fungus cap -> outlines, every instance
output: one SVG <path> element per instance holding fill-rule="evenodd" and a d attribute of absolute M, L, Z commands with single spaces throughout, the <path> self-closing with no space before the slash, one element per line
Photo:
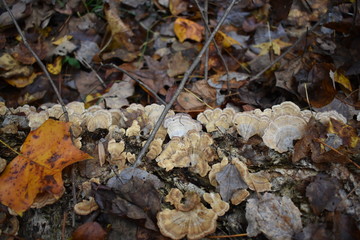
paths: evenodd
<path fill-rule="evenodd" d="M 99 128 L 108 129 L 112 124 L 112 116 L 110 112 L 106 110 L 102 109 L 101 109 L 94 112 L 87 112 L 86 116 L 85 117 L 85 125 L 86 125 L 89 132 L 93 132 L 97 129 Z"/>
<path fill-rule="evenodd" d="M 185 135 L 188 131 L 192 130 L 201 131 L 202 127 L 200 123 L 196 120 L 192 119 L 191 115 L 181 113 L 180 114 L 176 114 L 173 116 L 167 117 L 164 121 L 164 127 L 166 128 L 170 138 L 171 139 L 174 137 L 181 137 Z"/>
<path fill-rule="evenodd" d="M 96 200 L 92 197 L 90 197 L 89 200 L 83 200 L 83 201 L 76 204 L 75 203 L 74 209 L 75 213 L 79 215 L 87 215 L 94 211 L 98 209 L 99 207 L 95 201 Z"/>
<path fill-rule="evenodd" d="M 224 201 L 223 202 L 219 193 L 215 193 L 211 192 L 212 193 L 205 193 L 203 196 L 204 200 L 211 205 L 212 210 L 219 216 L 223 216 L 229 209 L 230 207 L 228 203 Z"/>
<path fill-rule="evenodd" d="M 300 139 L 303 135 L 305 131 L 306 124 L 307 124 L 304 118 L 297 116 L 288 115 L 284 115 L 277 118 L 271 121 L 268 127 L 264 130 L 263 140 L 266 146 L 277 151 L 281 153 L 285 152 L 292 148 L 293 148 L 293 140 Z"/>

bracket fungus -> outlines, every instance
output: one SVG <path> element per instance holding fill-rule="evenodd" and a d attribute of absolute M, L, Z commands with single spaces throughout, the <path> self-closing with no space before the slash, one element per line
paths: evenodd
<path fill-rule="evenodd" d="M 98 209 L 99 207 L 96 202 L 94 198 L 92 197 L 90 197 L 89 200 L 83 200 L 83 201 L 76 204 L 75 203 L 74 209 L 75 213 L 79 215 L 87 215 L 94 211 Z"/>
<path fill-rule="evenodd" d="M 306 124 L 313 115 L 317 120 L 326 125 L 332 117 L 333 118 L 342 122 L 346 123 L 346 118 L 337 112 L 335 111 L 319 112 L 317 113 L 307 110 L 302 111 L 296 104 L 287 101 L 278 105 L 274 105 L 271 109 L 264 109 L 264 111 L 257 109 L 247 112 L 242 112 L 236 113 L 233 119 L 233 122 L 238 132 L 244 139 L 246 141 L 251 137 L 257 134 L 257 135 L 261 136 L 265 144 L 270 148 L 282 153 L 287 151 L 293 147 L 293 140 L 300 139 L 304 133 Z"/>
<path fill-rule="evenodd" d="M 41 111 L 43 112 L 35 113 L 30 113 L 27 117 L 29 121 L 29 127 L 32 129 L 30 130 L 34 130 L 41 126 L 45 121 L 49 119 L 49 116 L 47 112 L 45 111 Z"/>
<path fill-rule="evenodd" d="M 341 114 L 336 111 L 332 110 L 333 111 L 317 112 L 315 115 L 315 119 L 319 121 L 324 125 L 329 123 L 330 122 L 330 118 L 332 118 L 338 121 L 345 123 L 347 123 L 347 119 Z"/>
<path fill-rule="evenodd" d="M 305 129 L 307 123 L 302 117 L 289 115 L 283 115 L 285 116 L 280 116 L 270 122 L 269 126 L 265 130 L 263 137 L 263 140 L 266 146 L 277 151 L 281 153 L 285 152 L 292 148 L 293 148 L 293 140 L 299 139 L 304 135 Z"/>
<path fill-rule="evenodd" d="M 80 115 L 84 113 L 85 111 L 85 106 L 83 102 L 79 102 L 75 101 L 76 102 L 71 102 L 66 105 L 66 108 L 70 115 L 74 114 L 78 114 Z"/>
<path fill-rule="evenodd" d="M 0 102 L 0 116 L 2 116 L 7 115 L 5 114 L 9 111 L 5 104 L 5 102 Z"/>
<path fill-rule="evenodd" d="M 159 138 L 155 138 L 151 143 L 149 147 L 149 150 L 147 154 L 146 155 L 147 158 L 151 160 L 155 159 L 161 152 L 162 150 L 163 139 Z"/>
<path fill-rule="evenodd" d="M 246 189 L 240 189 L 233 193 L 233 194 L 231 198 L 231 203 L 234 205 L 238 205 L 246 199 L 250 194 Z"/>
<path fill-rule="evenodd" d="M 212 210 L 219 216 L 222 216 L 229 210 L 230 206 L 228 202 L 222 201 L 220 194 L 211 192 L 212 193 L 205 193 L 203 196 L 204 200 L 211 205 Z"/>
<path fill-rule="evenodd" d="M 86 125 L 89 132 L 94 132 L 96 129 L 101 128 L 108 129 L 112 124 L 112 116 L 110 112 L 106 110 L 102 109 L 92 112 L 87 112 L 85 115 L 85 121 L 84 119 L 85 125 Z"/>
<path fill-rule="evenodd" d="M 269 120 L 267 116 L 260 117 L 250 112 L 242 112 L 235 114 L 233 121 L 237 131 L 238 131 L 239 135 L 243 137 L 245 141 L 249 140 L 249 138 L 255 135 L 259 135 L 261 136 L 268 123 Z"/>
<path fill-rule="evenodd" d="M 207 132 L 212 132 L 217 131 L 219 130 L 223 132 L 230 128 L 232 125 L 232 119 L 235 114 L 235 110 L 232 108 L 226 108 L 222 110 L 222 109 L 217 108 L 213 110 L 206 110 L 198 115 L 197 118 L 198 121 L 205 125 Z"/>
<path fill-rule="evenodd" d="M 134 120 L 132 124 L 129 128 L 126 129 L 126 136 L 130 137 L 135 136 L 139 136 L 140 134 L 141 129 L 139 124 L 137 120 Z"/>
<path fill-rule="evenodd" d="M 250 173 L 245 163 L 244 163 L 237 158 L 234 158 L 232 161 L 236 168 L 239 172 L 241 176 L 241 177 L 250 189 L 257 192 L 261 192 L 270 191 L 271 189 L 271 184 L 268 179 L 257 172 L 258 173 Z"/>
<path fill-rule="evenodd" d="M 171 139 L 174 137 L 181 137 L 185 135 L 188 131 L 192 130 L 201 131 L 202 127 L 202 126 L 199 121 L 192 119 L 191 115 L 181 113 L 176 115 L 165 118 L 164 123 L 164 127 L 166 128 L 170 138 Z"/>
<path fill-rule="evenodd" d="M 196 193 L 190 192 L 186 192 L 184 197 L 179 189 L 170 191 L 171 196 L 167 201 L 176 203 L 174 210 L 165 209 L 157 214 L 157 223 L 161 233 L 165 236 L 169 237 L 172 239 L 181 239 L 186 236 L 189 240 L 200 239 L 216 231 L 216 222 L 218 215 L 211 209 L 206 208 L 200 201 L 200 197 Z M 180 203 L 182 198 L 185 198 L 185 203 Z"/>
<path fill-rule="evenodd" d="M 299 107 L 294 103 L 289 101 L 285 101 L 278 105 L 274 105 L 271 109 L 272 109 L 272 116 L 271 114 L 272 119 L 276 119 L 277 117 L 286 115 L 297 116 L 301 116 L 301 111 Z"/>
<path fill-rule="evenodd" d="M 51 108 L 46 109 L 46 112 L 48 112 L 49 117 L 56 118 L 56 119 L 60 119 L 60 118 L 64 113 L 61 105 L 60 104 L 56 104 L 50 107 Z"/>
<path fill-rule="evenodd" d="M 111 156 L 110 160 L 108 161 L 112 164 L 115 164 L 118 168 L 119 169 L 123 169 L 125 165 L 126 159 L 126 153 L 124 152 L 125 148 L 125 143 L 124 141 L 116 142 L 116 140 L 114 139 L 110 139 L 108 143 L 107 149 Z"/>
<path fill-rule="evenodd" d="M 210 135 L 206 133 L 198 132 L 195 130 L 191 130 L 182 138 L 178 137 L 174 137 L 166 146 L 162 153 L 158 156 L 156 160 L 159 166 L 165 168 L 167 172 L 175 167 L 190 167 L 190 170 L 198 174 L 203 177 L 209 172 L 210 168 L 208 163 L 214 160 L 216 156 L 214 151 L 211 146 L 213 144 L 213 140 Z"/>

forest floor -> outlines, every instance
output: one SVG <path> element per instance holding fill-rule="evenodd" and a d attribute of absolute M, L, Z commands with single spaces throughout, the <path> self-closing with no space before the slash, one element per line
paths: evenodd
<path fill-rule="evenodd" d="M 0 182 L 0 239 L 123 239 L 254 239 L 341 240 L 360 239 L 360 143 L 359 139 L 360 101 L 359 83 L 360 65 L 360 6 L 358 1 L 312 0 L 228 0 L 224 1 L 190 0 L 82 0 L 41 1 L 37 0 L 1 0 L 0 11 Z"/>

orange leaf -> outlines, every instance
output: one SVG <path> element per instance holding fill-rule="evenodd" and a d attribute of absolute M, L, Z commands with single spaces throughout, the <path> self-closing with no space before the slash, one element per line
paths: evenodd
<path fill-rule="evenodd" d="M 34 131 L 30 132 L 21 148 L 22 155 L 18 156 L 9 163 L 0 177 L 0 202 L 13 210 L 20 215 L 32 205 L 37 195 L 43 193 L 53 194 L 55 198 L 59 198 L 64 190 L 62 178 L 62 170 L 66 167 L 76 162 L 91 158 L 91 156 L 75 147 L 72 142 L 69 130 L 71 123 L 67 123 L 49 119 Z"/>
<path fill-rule="evenodd" d="M 202 40 L 202 32 L 204 31 L 204 27 L 192 21 L 182 18 L 177 18 L 174 24 L 174 31 L 180 42 L 182 42 L 186 39 L 190 39 L 199 42 Z"/>

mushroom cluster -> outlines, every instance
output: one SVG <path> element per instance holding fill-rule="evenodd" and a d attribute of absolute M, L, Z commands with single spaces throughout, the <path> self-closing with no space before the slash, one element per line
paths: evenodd
<path fill-rule="evenodd" d="M 198 174 L 203 177 L 209 172 L 210 168 L 208 163 L 213 161 L 217 157 L 212 147 L 213 141 L 212 137 L 208 133 L 199 132 L 195 130 L 191 130 L 183 137 L 173 137 L 162 152 L 156 159 L 160 167 L 165 168 L 167 172 L 176 167 L 190 167 L 190 170 Z"/>
<path fill-rule="evenodd" d="M 165 200 L 173 205 L 176 209 L 165 209 L 157 214 L 158 227 L 163 235 L 171 238 L 172 239 L 181 239 L 186 236 L 189 239 L 200 239 L 216 231 L 216 221 L 218 217 L 223 215 L 229 210 L 229 204 L 221 200 L 219 194 L 211 193 L 205 193 L 203 196 L 204 200 L 211 205 L 211 209 L 206 208 L 201 202 L 200 196 L 194 192 L 186 192 L 185 196 L 179 189 L 173 188 L 166 197 Z"/>
<path fill-rule="evenodd" d="M 205 193 L 201 196 L 194 192 L 188 191 L 184 194 L 178 189 L 171 189 L 165 200 L 173 205 L 175 209 L 165 209 L 157 214 L 158 225 L 162 234 L 173 239 L 180 239 L 184 237 L 191 239 L 200 239 L 215 231 L 217 218 L 224 215 L 229 209 L 229 201 L 235 206 L 245 200 L 250 194 L 249 189 L 258 193 L 272 190 L 271 182 L 260 172 L 250 172 L 240 155 L 230 158 L 231 154 L 222 156 L 214 150 L 214 143 L 215 133 L 222 133 L 237 132 L 245 142 L 255 135 L 260 136 L 266 146 L 281 153 L 285 152 L 293 147 L 293 140 L 302 138 L 309 119 L 313 117 L 325 125 L 332 118 L 345 123 L 347 119 L 335 111 L 321 112 L 316 113 L 308 110 L 302 111 L 298 106 L 291 102 L 285 102 L 262 111 L 258 109 L 246 112 L 237 112 L 232 108 L 206 110 L 197 116 L 196 120 L 187 114 L 176 114 L 170 110 L 151 144 L 146 155 L 147 159 L 156 161 L 157 165 L 169 171 L 175 168 L 186 168 L 202 177 L 208 175 L 211 185 L 217 188 L 221 188 L 221 182 L 218 178 L 220 172 L 227 168 L 239 175 L 239 179 L 244 183 L 244 187 L 236 187 L 226 198 L 219 189 L 219 193 Z M 161 105 L 153 104 L 145 107 L 139 104 L 132 104 L 128 107 L 123 109 L 105 109 L 99 106 L 92 106 L 86 110 L 83 103 L 73 102 L 66 105 L 72 127 L 72 132 L 81 146 L 80 138 L 84 132 L 94 132 L 98 129 L 107 129 L 108 133 L 103 139 L 104 158 L 113 165 L 117 166 L 120 171 L 126 167 L 126 163 L 135 161 L 135 155 L 127 145 L 133 140 L 140 146 L 153 130 L 156 123 L 165 107 Z M 28 126 L 34 130 L 49 118 L 65 120 L 65 116 L 62 106 L 57 104 L 49 107 L 43 107 L 44 111 L 39 112 L 33 107 L 25 106 L 14 109 L 9 109 L 0 102 L 0 116 L 5 116 L 19 112 L 28 122 Z M 94 199 L 90 199 L 77 204 L 75 210 L 79 214 L 86 214 L 98 208 Z M 39 207 L 54 201 L 56 196 L 39 196 L 32 207 Z M 208 203 L 212 208 L 206 208 L 201 201 Z M 212 162 L 218 158 L 222 160 L 210 166 Z M 168 133 L 170 140 L 164 145 Z M 202 131 L 203 125 L 207 132 Z"/>
<path fill-rule="evenodd" d="M 335 111 L 321 112 L 316 113 L 308 110 L 301 111 L 301 109 L 295 104 L 291 102 L 284 102 L 278 105 L 274 105 L 271 109 L 266 109 L 263 111 L 256 109 L 252 111 L 236 113 L 233 118 L 233 123 L 240 136 L 246 141 L 251 137 L 255 135 L 259 135 L 268 147 L 282 153 L 287 151 L 293 147 L 293 140 L 302 138 L 305 131 L 305 127 L 311 116 L 324 124 L 329 123 L 330 117 L 346 123 L 346 118 Z"/>
<path fill-rule="evenodd" d="M 233 123 L 232 119 L 236 112 L 233 108 L 226 108 L 222 110 L 222 109 L 217 108 L 213 110 L 206 110 L 198 115 L 197 118 L 198 121 L 205 125 L 207 132 L 211 132 L 218 131 L 224 132 L 228 129 L 233 125 Z"/>

